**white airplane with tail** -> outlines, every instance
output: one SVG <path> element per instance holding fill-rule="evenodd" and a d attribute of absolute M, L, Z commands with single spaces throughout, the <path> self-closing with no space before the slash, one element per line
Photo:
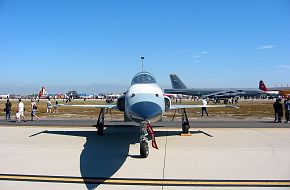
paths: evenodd
<path fill-rule="evenodd" d="M 9 94 L 2 94 L 4 95 L 0 95 L 0 99 L 8 99 L 9 98 Z"/>
<path fill-rule="evenodd" d="M 47 91 L 46 90 L 44 86 L 43 86 L 40 91 L 39 93 L 39 97 L 40 99 L 44 99 L 48 97 Z"/>
<path fill-rule="evenodd" d="M 277 90 L 268 90 L 268 89 L 264 83 L 263 80 L 260 80 L 259 85 L 259 89 L 263 91 L 265 93 L 271 95 L 279 95 L 280 92 Z"/>
<path fill-rule="evenodd" d="M 152 144 L 153 148 L 159 149 L 158 148 L 155 138 L 154 132 L 151 124 L 160 120 L 166 111 L 171 110 L 179 110 L 182 115 L 182 124 L 181 122 L 182 133 L 188 134 L 190 128 L 189 121 L 187 116 L 186 109 L 206 107 L 226 107 L 239 108 L 235 106 L 225 105 L 208 105 L 204 106 L 200 105 L 172 105 L 169 97 L 163 95 L 161 88 L 157 85 L 156 81 L 152 74 L 148 72 L 143 71 L 138 73 L 134 76 L 128 89 L 124 94 L 117 99 L 117 105 L 76 105 L 60 104 L 57 106 L 65 106 L 89 108 L 101 108 L 98 119 L 97 124 L 98 135 L 103 135 L 104 125 L 104 114 L 106 109 L 115 109 L 121 111 L 131 120 L 140 124 L 140 154 L 142 158 L 146 158 L 149 154 L 148 133 L 150 134 L 152 140 Z"/>

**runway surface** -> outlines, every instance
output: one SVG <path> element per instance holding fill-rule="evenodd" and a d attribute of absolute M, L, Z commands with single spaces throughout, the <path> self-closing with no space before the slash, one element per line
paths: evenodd
<path fill-rule="evenodd" d="M 236 189 L 290 189 L 290 124 L 281 124 L 259 121 L 204 121 L 200 120 L 191 122 L 191 136 L 180 136 L 180 121 L 157 123 L 155 129 L 159 151 L 150 147 L 149 157 L 145 159 L 139 158 L 139 127 L 133 123 L 111 122 L 107 120 L 104 136 L 98 136 L 94 127 L 95 120 L 47 120 L 20 123 L 0 121 L 0 189 L 135 189 L 164 189 L 168 190 L 177 189 Z"/>

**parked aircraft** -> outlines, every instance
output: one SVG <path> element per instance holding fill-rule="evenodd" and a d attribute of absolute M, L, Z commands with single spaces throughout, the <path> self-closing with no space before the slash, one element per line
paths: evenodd
<path fill-rule="evenodd" d="M 92 95 L 88 95 L 84 93 L 80 93 L 82 94 L 79 94 L 79 97 L 83 99 L 93 99 L 94 97 L 94 95 L 90 94 Z"/>
<path fill-rule="evenodd" d="M 39 97 L 40 99 L 44 99 L 48 97 L 47 91 L 46 90 L 44 86 L 43 86 L 40 91 L 39 93 Z"/>
<path fill-rule="evenodd" d="M 169 97 L 163 95 L 161 88 L 157 85 L 156 81 L 152 74 L 148 72 L 143 71 L 136 74 L 133 78 L 130 86 L 126 92 L 121 96 L 117 100 L 117 105 L 108 104 L 110 105 L 77 105 L 59 104 L 58 106 L 84 107 L 97 108 L 101 108 L 97 122 L 98 135 L 102 135 L 104 128 L 104 114 L 106 109 L 115 109 L 124 112 L 127 118 L 131 120 L 140 124 L 140 153 L 141 157 L 145 158 L 149 155 L 148 136 L 148 131 L 151 136 L 152 142 L 152 146 L 158 149 L 157 144 L 155 140 L 154 132 L 151 125 L 152 123 L 160 120 L 166 111 L 170 110 L 179 109 L 182 115 L 182 132 L 187 134 L 189 131 L 189 121 L 187 116 L 186 109 L 190 108 L 213 107 L 233 107 L 235 106 L 221 105 L 209 105 L 205 106 L 199 105 L 172 105 Z"/>
<path fill-rule="evenodd" d="M 171 93 L 188 95 L 193 96 L 199 96 L 211 98 L 228 98 L 232 97 L 241 96 L 253 97 L 261 95 L 262 91 L 258 89 L 244 88 L 187 88 L 185 85 L 179 78 L 176 74 L 170 74 L 171 83 L 172 85 L 172 89 L 164 89 L 165 94 L 166 93 Z"/>
<path fill-rule="evenodd" d="M 122 95 L 118 93 L 116 94 L 112 94 L 114 93 L 110 94 L 106 94 L 105 97 L 108 98 L 113 99 L 117 99 Z"/>
<path fill-rule="evenodd" d="M 267 88 L 263 81 L 264 80 L 260 80 L 259 85 L 259 89 L 266 93 L 267 94 L 274 96 L 276 96 L 280 95 L 286 97 L 286 96 L 290 96 L 290 87 L 273 87 Z"/>
<path fill-rule="evenodd" d="M 168 97 L 171 98 L 177 98 L 179 96 L 176 94 L 168 93 L 164 93 L 163 95 Z"/>
<path fill-rule="evenodd" d="M 9 98 L 9 94 L 2 94 L 4 95 L 0 95 L 0 99 L 8 99 Z"/>
<path fill-rule="evenodd" d="M 66 93 L 66 97 L 67 97 L 71 99 L 76 99 L 80 98 L 80 97 L 76 90 L 72 90 Z"/>

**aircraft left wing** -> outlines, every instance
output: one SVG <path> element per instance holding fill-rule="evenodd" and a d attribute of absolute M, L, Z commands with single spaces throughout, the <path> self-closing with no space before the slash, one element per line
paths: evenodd
<path fill-rule="evenodd" d="M 74 104 L 76 105 L 70 104 L 57 104 L 59 105 L 55 105 L 55 107 L 75 107 L 90 108 L 102 108 L 113 109 L 117 109 L 117 106 L 115 105 L 85 105 L 79 104 L 81 105 Z"/>
<path fill-rule="evenodd" d="M 178 109 L 182 109 L 199 108 L 205 107 L 218 108 L 226 107 L 231 108 L 239 108 L 238 106 L 230 105 L 205 105 L 207 106 L 201 105 L 171 105 L 170 108 L 170 110 Z"/>

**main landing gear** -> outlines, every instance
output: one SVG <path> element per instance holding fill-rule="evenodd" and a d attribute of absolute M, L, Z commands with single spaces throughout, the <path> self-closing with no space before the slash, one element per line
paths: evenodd
<path fill-rule="evenodd" d="M 181 114 L 182 118 L 182 131 L 181 135 L 186 136 L 192 135 L 189 132 L 190 127 L 189 122 L 185 108 L 181 109 L 179 109 L 179 113 Z M 176 112 L 176 110 L 173 116 L 172 121 L 174 121 L 175 116 Z"/>
<path fill-rule="evenodd" d="M 100 111 L 96 127 L 98 131 L 98 135 L 100 136 L 103 135 L 104 125 L 104 116 L 105 108 L 101 108 L 101 111 Z"/>
<path fill-rule="evenodd" d="M 186 112 L 186 110 L 185 109 L 181 109 L 182 119 L 182 134 L 185 135 L 189 134 L 189 130 L 190 128 L 188 118 Z"/>

